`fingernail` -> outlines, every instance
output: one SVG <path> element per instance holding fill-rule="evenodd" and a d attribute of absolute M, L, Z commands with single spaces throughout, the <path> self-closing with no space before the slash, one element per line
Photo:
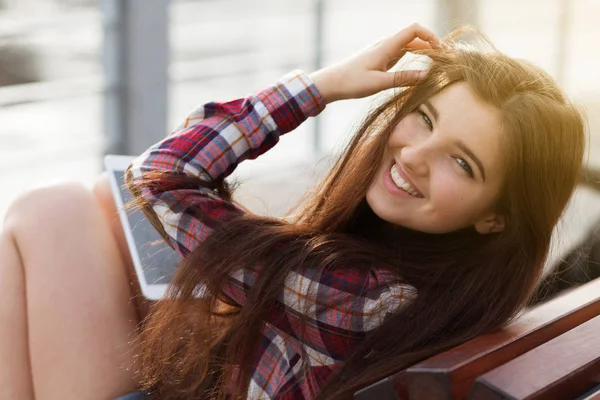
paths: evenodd
<path fill-rule="evenodd" d="M 441 48 L 442 47 L 442 43 L 438 38 L 434 38 L 430 43 L 433 47 Z"/>

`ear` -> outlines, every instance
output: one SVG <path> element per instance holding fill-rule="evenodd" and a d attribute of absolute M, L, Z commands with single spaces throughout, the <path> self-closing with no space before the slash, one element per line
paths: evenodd
<path fill-rule="evenodd" d="M 500 232 L 504 231 L 506 224 L 506 220 L 504 215 L 492 214 L 476 222 L 474 226 L 477 232 L 481 234 L 486 234 Z"/>

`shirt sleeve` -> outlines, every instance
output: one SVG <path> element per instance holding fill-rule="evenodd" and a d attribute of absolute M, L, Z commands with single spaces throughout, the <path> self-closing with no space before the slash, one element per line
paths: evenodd
<path fill-rule="evenodd" d="M 274 146 L 278 141 L 280 135 L 292 131 L 310 116 L 315 116 L 325 108 L 324 100 L 308 76 L 300 71 L 294 71 L 279 80 L 275 85 L 262 90 L 251 96 L 223 103 L 211 102 L 196 108 L 175 131 L 166 138 L 151 147 L 131 163 L 126 173 L 127 186 L 134 189 L 134 196 L 141 196 L 143 200 L 154 212 L 173 247 L 184 257 L 209 235 L 213 228 L 211 221 L 223 220 L 241 214 L 241 210 L 232 203 L 223 200 L 210 188 L 201 182 L 218 182 L 232 173 L 241 161 L 256 158 Z M 197 187 L 166 188 L 159 185 L 143 186 L 144 175 L 157 171 L 164 171 L 189 177 L 198 182 Z M 198 219 L 200 213 L 207 218 Z"/>

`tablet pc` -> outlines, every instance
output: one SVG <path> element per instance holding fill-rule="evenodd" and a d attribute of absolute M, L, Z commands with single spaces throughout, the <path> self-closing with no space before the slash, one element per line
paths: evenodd
<path fill-rule="evenodd" d="M 159 233 L 150 223 L 140 210 L 125 210 L 124 206 L 133 198 L 124 185 L 124 172 L 135 157 L 131 156 L 107 155 L 104 159 L 104 164 L 109 176 L 112 192 L 119 214 L 120 219 L 131 255 L 142 293 L 145 297 L 151 300 L 157 300 L 163 298 L 166 289 L 174 274 L 181 259 L 180 255 L 167 244 Z"/>

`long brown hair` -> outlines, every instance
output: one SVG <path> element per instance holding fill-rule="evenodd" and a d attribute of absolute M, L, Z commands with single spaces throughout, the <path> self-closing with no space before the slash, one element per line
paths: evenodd
<path fill-rule="evenodd" d="M 222 398 L 226 391 L 244 397 L 252 374 L 263 322 L 276 303 L 289 272 L 307 267 L 326 268 L 343 265 L 366 269 L 381 268 L 392 271 L 418 290 L 416 299 L 367 335 L 315 397 L 322 399 L 348 399 L 359 389 L 441 351 L 504 325 L 526 304 L 538 281 L 549 249 L 551 234 L 578 182 L 585 147 L 584 122 L 580 112 L 568 102 L 553 80 L 537 67 L 499 53 L 474 51 L 449 42 L 442 50 L 424 51 L 432 60 L 427 77 L 417 85 L 394 94 L 388 101 L 374 109 L 366 118 L 324 181 L 308 196 L 293 222 L 242 213 L 226 221 L 210 221 L 215 231 L 182 262 L 165 300 L 158 302 L 139 336 L 141 377 L 144 386 L 155 391 L 161 399 Z M 482 236 L 471 227 L 439 236 L 392 226 L 373 214 L 364 199 L 377 168 L 393 126 L 427 99 L 455 82 L 467 81 L 480 100 L 499 109 L 503 117 L 505 177 L 497 208 L 507 219 L 505 231 Z M 226 306 L 227 299 L 220 291 L 230 275 L 246 267 L 260 265 L 262 270 L 244 307 Z M 183 178 L 165 173 L 145 176 L 145 182 L 127 183 L 135 195 L 144 184 L 159 190 L 185 186 L 212 185 L 227 199 L 232 195 L 225 182 L 201 182 L 191 177 Z M 138 195 L 137 203 L 159 229 L 158 219 Z M 209 298 L 202 301 L 195 296 L 199 285 L 205 285 Z"/>

